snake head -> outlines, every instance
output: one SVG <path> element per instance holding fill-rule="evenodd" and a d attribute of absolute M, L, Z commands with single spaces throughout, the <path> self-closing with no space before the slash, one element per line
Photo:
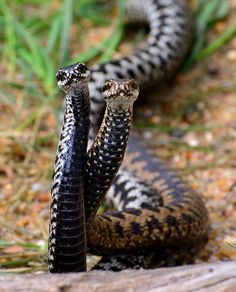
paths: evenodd
<path fill-rule="evenodd" d="M 117 108 L 130 107 L 137 98 L 139 93 L 139 87 L 137 83 L 132 79 L 128 79 L 118 80 L 111 79 L 111 80 L 106 81 L 102 90 L 104 98 L 108 104 Z"/>
<path fill-rule="evenodd" d="M 68 91 L 70 87 L 77 84 L 78 82 L 83 81 L 88 81 L 88 80 L 90 76 L 90 71 L 84 63 L 77 63 L 61 69 L 57 72 L 56 77 L 59 88 L 63 90 L 64 91 Z"/>

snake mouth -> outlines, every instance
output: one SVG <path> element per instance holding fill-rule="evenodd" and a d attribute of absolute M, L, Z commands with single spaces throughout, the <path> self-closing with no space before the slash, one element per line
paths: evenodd
<path fill-rule="evenodd" d="M 139 92 L 139 87 L 137 83 L 132 79 L 125 79 L 117 80 L 111 79 L 106 81 L 102 90 L 104 98 L 107 102 L 122 106 L 123 105 L 127 104 L 131 104 L 137 99 Z"/>
<path fill-rule="evenodd" d="M 58 71 L 56 75 L 57 82 L 59 87 L 63 90 L 67 89 L 70 86 L 74 84 L 77 84 L 78 82 L 88 80 L 90 76 L 90 71 L 84 63 L 77 63 L 64 68 L 63 68 L 59 70 Z"/>

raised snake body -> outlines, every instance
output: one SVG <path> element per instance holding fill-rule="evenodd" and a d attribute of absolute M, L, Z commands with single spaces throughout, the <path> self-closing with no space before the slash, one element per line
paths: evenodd
<path fill-rule="evenodd" d="M 102 125 L 87 155 L 84 150 L 87 142 L 74 143 L 76 138 L 79 142 L 86 138 L 89 123 L 83 125 L 88 116 L 87 99 L 88 93 L 87 80 L 80 70 L 82 65 L 59 70 L 58 79 L 66 93 L 67 101 L 64 126 L 58 149 L 54 175 L 54 183 L 52 191 L 51 217 L 49 245 L 49 271 L 54 272 L 76 271 L 85 270 L 85 254 L 86 242 L 81 240 L 85 232 L 83 225 L 86 219 L 86 235 L 88 252 L 105 255 L 105 261 L 98 264 L 96 268 L 118 270 L 128 267 L 134 268 L 154 266 L 156 248 L 173 248 L 199 242 L 207 234 L 208 224 L 207 212 L 199 195 L 189 189 L 183 181 L 162 161 L 155 157 L 136 140 L 135 136 L 131 136 L 124 165 L 117 175 L 111 187 L 111 184 L 120 166 L 126 146 L 132 115 L 132 103 L 120 96 L 136 96 L 137 87 L 133 81 L 112 81 L 105 83 L 104 94 L 107 99 L 107 107 Z M 133 78 L 142 87 L 154 82 L 162 80 L 175 72 L 185 55 L 190 43 L 192 26 L 188 6 L 184 0 L 149 0 L 145 1 L 127 1 L 127 17 L 149 22 L 150 34 L 145 47 L 137 50 L 131 55 L 105 64 L 93 67 L 88 85 L 91 97 L 91 129 L 89 137 L 91 144 L 97 130 L 98 122 L 104 103 L 99 91 L 107 79 Z M 109 189 L 108 196 L 117 210 L 100 216 L 96 215 L 97 209 Z M 85 217 L 78 219 L 78 199 L 84 191 Z M 71 97 L 76 95 L 81 107 L 74 103 L 73 116 L 69 113 Z M 66 202 L 67 198 L 74 200 L 77 195 L 77 202 L 72 206 Z M 76 118 L 83 107 L 81 121 Z M 82 137 L 78 130 L 85 127 Z M 85 189 L 78 188 L 79 180 Z M 80 233 L 76 232 L 76 227 L 81 226 Z M 77 152 L 81 160 L 74 158 Z M 75 164 L 79 167 L 75 173 Z M 83 201 L 79 200 L 83 210 Z M 117 102 L 112 102 L 113 96 Z M 72 158 L 72 163 L 67 162 Z M 65 189 L 68 183 L 69 189 Z"/>

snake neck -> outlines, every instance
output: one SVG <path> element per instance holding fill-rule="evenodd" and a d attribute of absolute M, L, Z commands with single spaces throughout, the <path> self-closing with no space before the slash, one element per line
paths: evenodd
<path fill-rule="evenodd" d="M 90 103 L 87 82 L 79 82 L 76 87 L 72 86 L 66 94 L 66 103 L 63 125 L 57 151 L 54 169 L 50 215 L 49 239 L 48 260 L 48 267 L 50 272 L 63 272 L 82 271 L 86 270 L 86 256 L 85 225 L 83 192 L 84 170 L 84 163 L 86 154 L 89 126 L 89 119 Z"/>
<path fill-rule="evenodd" d="M 93 219 L 110 186 L 120 166 L 124 156 L 130 131 L 133 111 L 132 106 L 127 106 L 121 107 L 114 105 L 113 106 L 107 105 L 107 106 L 102 124 L 94 142 L 91 147 L 88 153 L 88 158 L 85 171 L 85 189 L 86 203 L 85 201 L 86 218 L 89 222 Z"/>
<path fill-rule="evenodd" d="M 87 83 L 83 82 L 75 87 L 72 87 L 71 90 L 66 93 L 65 106 L 65 111 L 63 124 L 58 146 L 57 151 L 54 170 L 54 175 L 53 190 L 55 185 L 57 186 L 61 183 L 63 183 L 63 178 L 66 174 L 79 176 L 78 177 L 79 180 L 83 180 L 83 176 L 81 174 L 84 170 L 84 158 L 86 154 L 89 127 L 90 119 L 89 121 L 90 107 L 90 101 Z M 76 153 L 76 158 L 81 159 L 78 161 L 72 160 Z M 62 178 L 57 180 L 57 177 Z M 54 193 L 52 191 L 52 196 Z"/>

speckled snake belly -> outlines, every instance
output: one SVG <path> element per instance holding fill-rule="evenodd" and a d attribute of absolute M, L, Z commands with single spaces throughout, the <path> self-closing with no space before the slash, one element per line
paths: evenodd
<path fill-rule="evenodd" d="M 117 172 L 123 159 L 129 134 L 132 116 L 132 104 L 137 95 L 138 88 L 133 80 L 104 82 L 109 79 L 133 78 L 141 88 L 155 82 L 159 82 L 173 74 L 181 63 L 189 47 L 192 32 L 191 15 L 185 0 L 163 0 L 131 1 L 127 0 L 127 17 L 132 20 L 149 22 L 150 34 L 145 47 L 137 49 L 132 55 L 102 65 L 94 66 L 91 71 L 91 77 L 88 81 L 89 70 L 82 63 L 58 71 L 58 85 L 66 92 L 66 111 L 55 164 L 50 221 L 49 252 L 48 260 L 50 272 L 85 271 L 85 257 L 86 247 L 89 252 L 105 256 L 96 268 L 119 270 L 129 267 L 133 268 L 158 266 L 155 255 L 158 250 L 176 248 L 198 242 L 205 237 L 208 227 L 208 215 L 200 196 L 188 188 L 184 182 L 162 161 L 154 156 L 140 144 L 135 135 L 131 134 L 123 167 Z M 101 215 L 96 215 L 97 210 L 106 194 L 117 210 Z M 107 104 L 102 124 L 94 141 L 104 103 L 104 96 Z M 91 97 L 91 130 L 88 134 L 88 118 L 89 112 L 88 89 Z M 87 136 L 91 147 L 86 154 Z M 99 94 L 104 84 L 103 97 Z"/>

